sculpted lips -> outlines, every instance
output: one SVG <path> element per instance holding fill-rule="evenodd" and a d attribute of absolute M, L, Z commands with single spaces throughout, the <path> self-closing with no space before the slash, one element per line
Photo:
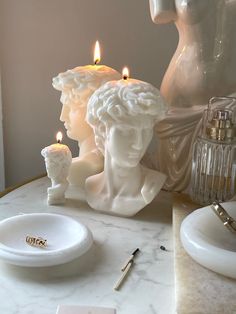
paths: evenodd
<path fill-rule="evenodd" d="M 140 156 L 140 152 L 132 152 L 134 153 L 130 153 L 128 154 L 129 158 L 138 158 Z"/>

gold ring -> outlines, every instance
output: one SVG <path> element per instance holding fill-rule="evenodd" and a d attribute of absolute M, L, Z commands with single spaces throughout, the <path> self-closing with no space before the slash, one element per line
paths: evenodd
<path fill-rule="evenodd" d="M 47 246 L 47 240 L 40 237 L 26 236 L 26 243 L 32 246 L 44 248 Z"/>
<path fill-rule="evenodd" d="M 212 203 L 211 207 L 216 215 L 217 215 L 224 225 L 225 226 L 232 232 L 236 232 L 236 222 L 227 212 L 223 207 L 222 205 L 216 202 L 213 202 L 213 205 Z"/>

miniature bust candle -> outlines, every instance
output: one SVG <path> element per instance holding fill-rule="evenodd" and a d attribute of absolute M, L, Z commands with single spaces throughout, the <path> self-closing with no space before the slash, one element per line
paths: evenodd
<path fill-rule="evenodd" d="M 57 144 L 53 144 L 49 146 L 44 148 L 41 152 L 41 154 L 45 159 L 46 168 L 48 176 L 51 180 L 52 186 L 48 188 L 47 193 L 48 191 L 48 205 L 54 205 L 61 204 L 65 203 L 65 192 L 68 186 L 68 182 L 67 179 L 72 159 L 71 153 L 68 146 L 61 144 L 59 139 Z"/>
<path fill-rule="evenodd" d="M 161 86 L 161 92 L 164 98 L 171 107 L 165 119 L 157 126 L 158 152 L 152 158 L 154 166 L 158 162 L 159 169 L 167 174 L 165 189 L 184 192 L 188 187 L 190 179 L 192 157 L 192 147 L 199 133 L 203 111 L 206 107 L 210 98 L 217 95 L 225 96 L 236 92 L 236 39 L 235 31 L 236 19 L 236 0 L 229 1 L 221 0 L 188 0 L 184 1 L 174 0 L 150 0 L 150 7 L 152 19 L 156 23 L 165 23 L 174 22 L 179 32 L 179 42 L 175 53 L 164 76 Z"/>
<path fill-rule="evenodd" d="M 95 92 L 89 100 L 87 114 L 87 120 L 94 130 L 96 144 L 105 157 L 104 164 L 104 171 L 99 174 L 89 177 L 86 181 L 86 197 L 87 201 L 92 208 L 96 210 L 123 216 L 131 216 L 135 214 L 145 206 L 152 201 L 163 185 L 166 178 L 164 174 L 147 168 L 142 166 L 140 162 L 152 138 L 154 125 L 165 116 L 166 108 L 164 103 L 157 89 L 147 83 L 132 79 L 123 79 L 123 80 L 107 82 Z"/>
<path fill-rule="evenodd" d="M 79 156 L 72 159 L 68 180 L 71 185 L 77 186 L 83 189 L 84 187 L 86 178 L 102 171 L 103 169 L 103 156 L 97 148 L 94 139 L 94 134 L 92 129 L 85 120 L 88 101 L 93 92 L 106 82 L 112 80 L 119 78 L 120 74 L 115 70 L 104 65 L 97 65 L 99 57 L 95 56 L 95 65 L 80 66 L 60 74 L 53 79 L 53 87 L 62 92 L 61 96 L 62 108 L 60 119 L 64 123 L 69 138 L 78 141 L 79 149 Z"/>

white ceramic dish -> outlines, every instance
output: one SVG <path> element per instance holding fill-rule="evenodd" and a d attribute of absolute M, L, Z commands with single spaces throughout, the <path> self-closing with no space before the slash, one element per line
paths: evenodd
<path fill-rule="evenodd" d="M 196 210 L 185 218 L 181 225 L 180 233 L 183 246 L 187 252 L 195 261 L 209 269 L 226 276 L 236 279 L 236 234 L 227 229 L 209 206 Z M 228 202 L 222 204 L 232 218 L 236 219 L 236 202 Z"/>
<path fill-rule="evenodd" d="M 68 262 L 82 255 L 91 247 L 93 240 L 92 235 L 88 228 L 74 219 L 63 215 L 40 213 L 34 214 L 25 214 L 12 217 L 4 220 L 0 222 L 0 258 L 6 262 L 16 265 L 24 266 L 39 267 L 56 265 Z M 42 248 L 34 247 L 27 244 L 25 240 L 27 235 L 47 239 L 47 248 Z"/>

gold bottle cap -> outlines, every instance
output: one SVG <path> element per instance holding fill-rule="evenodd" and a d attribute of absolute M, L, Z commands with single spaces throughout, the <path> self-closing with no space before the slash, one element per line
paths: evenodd
<path fill-rule="evenodd" d="M 235 135 L 235 127 L 232 120 L 231 113 L 229 110 L 225 109 L 216 109 L 213 114 L 213 118 L 209 121 L 206 130 L 206 134 L 208 138 L 219 141 L 230 141 L 234 139 Z"/>

